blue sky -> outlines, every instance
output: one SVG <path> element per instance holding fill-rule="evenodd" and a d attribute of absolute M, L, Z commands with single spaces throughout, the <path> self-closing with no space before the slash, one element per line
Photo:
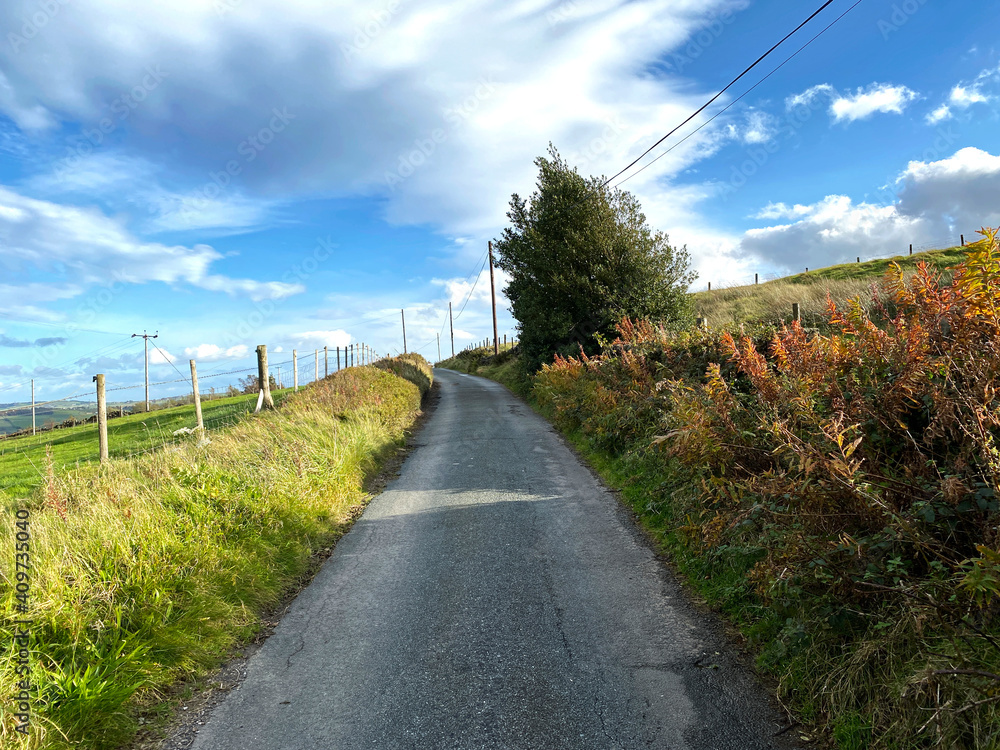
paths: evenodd
<path fill-rule="evenodd" d="M 153 380 L 177 379 L 193 356 L 206 374 L 250 366 L 255 345 L 266 342 L 275 361 L 361 340 L 389 354 L 402 348 L 398 310 L 406 308 L 408 346 L 436 359 L 435 333 L 448 355 L 447 304 L 465 308 L 454 329 L 457 349 L 491 334 L 487 271 L 481 269 L 487 241 L 501 234 L 511 193 L 530 195 L 536 177 L 533 162 L 551 142 L 583 173 L 612 175 L 690 114 L 820 4 L 782 0 L 506 0 L 334 2 L 330 0 L 178 0 L 139 9 L 131 0 L 6 0 L 0 14 L 0 402 L 27 400 L 32 377 L 39 399 L 92 391 L 92 374 L 105 371 L 109 385 L 134 385 L 142 381 L 142 345 L 130 333 L 159 330 L 151 366 Z M 694 288 L 904 251 L 907 245 L 948 244 L 1000 220 L 1000 51 L 994 41 L 1000 6 L 969 0 L 866 0 L 740 101 L 732 102 L 854 2 L 838 0 L 697 120 L 641 162 L 676 148 L 620 185 L 640 198 L 651 224 L 688 248 L 700 277 Z M 515 326 L 501 297 L 500 328 L 510 335 Z M 154 396 L 184 391 L 177 384 L 154 389 Z"/>

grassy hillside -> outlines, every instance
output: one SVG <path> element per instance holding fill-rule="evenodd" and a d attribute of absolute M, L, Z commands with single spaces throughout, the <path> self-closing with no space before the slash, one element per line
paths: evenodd
<path fill-rule="evenodd" d="M 25 495 L 43 482 L 47 471 L 47 450 L 50 445 L 54 470 L 99 459 L 97 424 L 85 424 L 36 434 L 0 440 L 0 498 Z M 124 457 L 155 449 L 175 441 L 174 432 L 184 427 L 193 428 L 196 424 L 193 404 L 113 419 L 108 421 L 109 454 L 113 457 Z M 242 395 L 235 397 L 202 402 L 203 418 L 206 429 L 211 431 L 233 424 L 255 408 L 257 395 Z M 280 403 L 290 391 L 273 391 L 276 403 Z"/>
<path fill-rule="evenodd" d="M 164 450 L 56 472 L 22 501 L 6 498 L 0 507 L 0 546 L 11 552 L 0 557 L 0 640 L 11 645 L 15 618 L 29 620 L 31 732 L 26 738 L 17 733 L 18 650 L 0 651 L 0 747 L 22 750 L 109 750 L 127 745 L 140 727 L 161 726 L 180 705 L 168 698 L 171 686 L 202 677 L 260 629 L 260 616 L 287 596 L 352 523 L 367 500 L 363 481 L 398 447 L 417 414 L 431 378 L 427 363 L 412 357 L 402 361 L 345 370 L 285 398 L 279 409 L 246 419 L 212 434 L 208 445 L 193 436 Z M 17 511 L 29 516 L 30 591 L 26 610 L 20 610 L 15 587 L 14 551 Z"/>
<path fill-rule="evenodd" d="M 838 305 L 850 298 L 859 296 L 870 301 L 872 283 L 878 283 L 893 262 L 897 263 L 911 275 L 920 260 L 935 268 L 943 271 L 956 265 L 966 257 L 968 248 L 956 247 L 860 263 L 845 264 L 834 266 L 758 284 L 699 292 L 692 295 L 697 316 L 708 319 L 710 327 L 716 328 L 744 322 L 790 320 L 792 303 L 799 302 L 803 325 L 815 326 L 823 322 L 828 292 Z"/>

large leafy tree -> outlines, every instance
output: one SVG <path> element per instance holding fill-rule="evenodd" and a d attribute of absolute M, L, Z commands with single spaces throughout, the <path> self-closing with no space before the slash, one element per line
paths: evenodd
<path fill-rule="evenodd" d="M 694 279 L 687 250 L 671 247 L 666 234 L 650 229 L 636 199 L 626 191 L 602 187 L 603 178 L 584 178 L 550 145 L 547 156 L 535 160 L 539 170 L 537 189 L 528 202 L 513 194 L 508 214 L 511 224 L 495 244 L 498 266 L 509 274 L 511 280 L 505 290 L 518 324 L 520 345 L 530 372 L 560 353 L 598 352 L 600 337 L 611 337 L 615 324 L 624 316 L 649 319 L 673 328 L 690 325 L 692 312 L 686 289 Z"/>

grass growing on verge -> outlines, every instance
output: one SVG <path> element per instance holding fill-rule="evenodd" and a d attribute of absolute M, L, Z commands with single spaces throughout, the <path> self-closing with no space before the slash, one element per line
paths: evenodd
<path fill-rule="evenodd" d="M 531 381 L 518 355 L 517 347 L 512 344 L 501 345 L 499 354 L 494 355 L 491 347 L 479 347 L 462 351 L 454 357 L 444 360 L 435 366 L 474 375 L 478 374 L 501 383 L 515 393 L 525 397 L 531 389 Z"/>
<path fill-rule="evenodd" d="M 93 423 L 0 440 L 0 498 L 26 495 L 44 483 L 47 470 L 47 446 L 51 446 L 52 461 L 57 471 L 84 462 L 98 461 L 99 456 L 97 425 Z M 174 432 L 184 427 L 193 428 L 196 424 L 194 406 L 188 405 L 111 419 L 108 423 L 109 453 L 112 458 L 125 457 L 159 448 L 167 443 L 175 442 Z M 254 411 L 258 395 L 253 394 L 202 402 L 203 418 L 206 430 L 216 430 L 233 424 Z M 280 403 L 291 390 L 273 391 L 276 404 Z"/>
<path fill-rule="evenodd" d="M 30 509 L 32 574 L 29 611 L 15 616 L 13 554 L 0 561 L 4 651 L 0 655 L 0 745 L 6 748 L 119 748 L 134 736 L 139 715 L 156 709 L 169 685 L 206 673 L 259 627 L 259 613 L 276 604 L 308 567 L 310 555 L 341 537 L 364 500 L 362 481 L 388 451 L 394 450 L 417 414 L 431 374 L 429 368 L 410 357 L 404 365 L 348 369 L 287 398 L 281 409 L 242 421 L 199 446 L 196 439 L 154 453 L 54 473 L 25 501 L 8 501 L 0 511 L 0 545 L 13 551 L 15 507 Z M 11 698 L 17 691 L 10 622 L 18 615 L 31 621 L 32 732 L 26 740 L 16 733 Z M 419 385 L 398 377 L 385 369 L 421 373 Z"/>

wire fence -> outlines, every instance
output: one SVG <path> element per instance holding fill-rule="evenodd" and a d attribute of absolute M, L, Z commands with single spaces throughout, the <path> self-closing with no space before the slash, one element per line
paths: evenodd
<path fill-rule="evenodd" d="M 903 252 L 889 252 L 873 255 L 855 256 L 854 263 L 860 263 L 891 258 L 901 256 L 908 257 L 916 253 L 962 246 L 966 245 L 964 234 L 935 241 L 909 245 Z M 775 273 L 749 275 L 741 278 L 735 278 L 706 281 L 705 285 L 700 285 L 697 291 L 709 291 L 741 287 L 770 281 L 774 281 L 797 274 L 786 275 Z M 803 272 L 809 272 L 809 267 L 804 267 Z M 821 270 L 816 267 L 812 270 Z"/>
<path fill-rule="evenodd" d="M 107 403 L 107 450 L 109 458 L 133 458 L 195 439 L 206 442 L 210 433 L 236 424 L 258 410 L 259 389 L 258 366 L 197 374 L 203 430 L 197 429 L 193 378 L 185 377 L 149 382 L 148 389 L 178 386 L 175 395 L 150 399 L 148 412 L 145 407 L 146 383 L 115 385 L 107 383 L 104 392 Z M 68 464 L 89 462 L 100 458 L 96 387 L 91 390 L 72 393 L 58 398 L 0 409 L 0 421 L 16 416 L 37 421 L 40 416 L 47 424 L 24 427 L 0 436 L 0 491 L 25 491 L 45 479 L 48 463 Z M 320 349 L 303 357 L 267 363 L 267 371 L 274 402 L 278 406 L 297 386 L 305 387 L 345 369 L 375 361 L 378 356 L 369 347 Z M 72 414 L 56 423 L 52 416 L 58 413 L 61 418 L 67 413 Z M 45 410 L 60 406 L 67 407 L 60 412 Z"/>

